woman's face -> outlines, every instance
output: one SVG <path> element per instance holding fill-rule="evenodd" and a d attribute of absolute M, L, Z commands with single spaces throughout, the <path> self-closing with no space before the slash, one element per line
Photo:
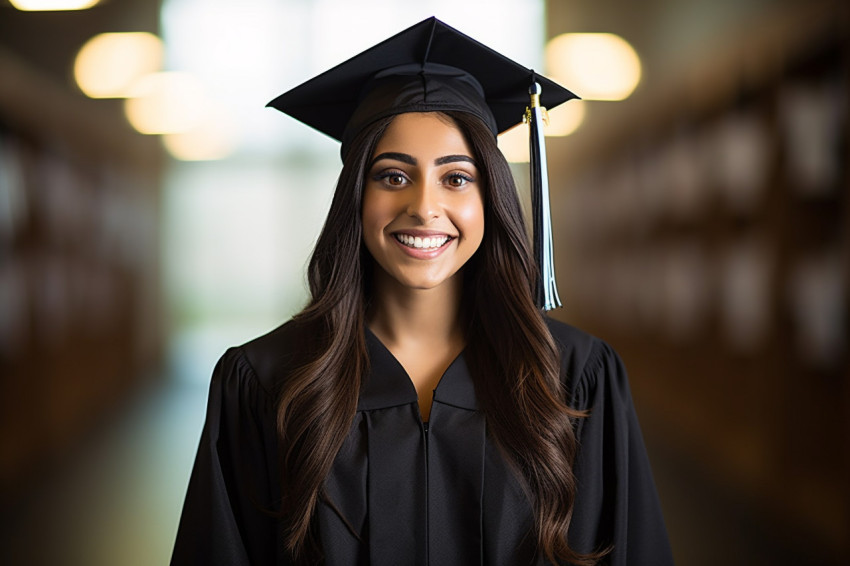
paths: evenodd
<path fill-rule="evenodd" d="M 404 287 L 419 289 L 433 289 L 453 278 L 479 247 L 484 233 L 483 187 L 473 154 L 462 133 L 447 117 L 434 113 L 406 113 L 395 117 L 377 145 L 368 169 L 363 198 L 362 220 L 365 245 L 380 268 Z"/>

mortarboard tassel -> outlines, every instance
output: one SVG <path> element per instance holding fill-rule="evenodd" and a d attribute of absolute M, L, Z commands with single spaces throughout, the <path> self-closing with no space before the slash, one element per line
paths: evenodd
<path fill-rule="evenodd" d="M 529 125 L 531 191 L 533 215 L 533 240 L 534 252 L 539 270 L 539 276 L 536 288 L 535 299 L 537 306 L 545 311 L 560 307 L 561 303 L 557 290 L 554 267 L 552 234 L 547 165 L 542 121 L 546 110 L 540 104 L 541 85 L 534 79 L 529 89 L 531 103 L 526 112 L 526 120 Z"/>

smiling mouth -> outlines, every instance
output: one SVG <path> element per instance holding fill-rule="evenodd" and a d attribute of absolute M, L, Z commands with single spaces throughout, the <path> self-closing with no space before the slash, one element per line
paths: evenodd
<path fill-rule="evenodd" d="M 406 234 L 398 233 L 393 235 L 398 242 L 407 247 L 422 250 L 432 250 L 440 248 L 454 238 L 447 235 L 426 237 L 416 237 Z"/>

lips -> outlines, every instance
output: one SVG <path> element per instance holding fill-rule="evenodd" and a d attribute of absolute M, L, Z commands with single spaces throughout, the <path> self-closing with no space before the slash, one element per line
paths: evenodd
<path fill-rule="evenodd" d="M 420 250 L 431 250 L 440 248 L 453 238 L 445 234 L 436 234 L 427 236 L 415 235 L 404 233 L 395 233 L 393 235 L 398 242 L 409 248 Z"/>
<path fill-rule="evenodd" d="M 392 237 L 398 245 L 400 250 L 410 257 L 422 260 L 427 260 L 434 259 L 442 254 L 451 244 L 458 237 L 442 232 L 435 231 L 409 230 L 393 232 Z"/>

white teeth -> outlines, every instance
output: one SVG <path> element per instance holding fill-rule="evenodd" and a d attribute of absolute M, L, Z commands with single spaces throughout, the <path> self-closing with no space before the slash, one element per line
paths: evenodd
<path fill-rule="evenodd" d="M 394 234 L 397 240 L 406 246 L 418 249 L 436 249 L 441 247 L 449 240 L 449 236 L 416 237 L 406 234 Z"/>

